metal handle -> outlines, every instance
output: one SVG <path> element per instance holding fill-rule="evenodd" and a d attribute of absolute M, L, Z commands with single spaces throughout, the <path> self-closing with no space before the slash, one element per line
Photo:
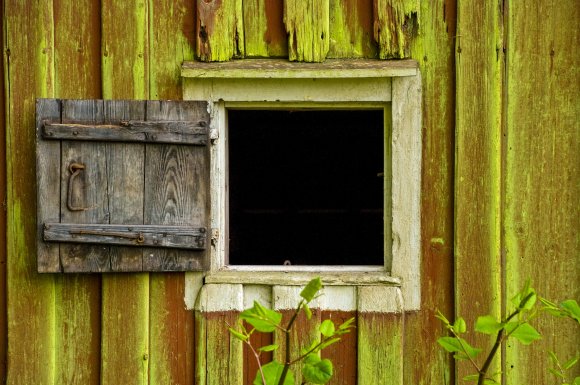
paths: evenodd
<path fill-rule="evenodd" d="M 69 167 L 69 171 L 71 172 L 68 183 L 67 207 L 70 211 L 84 211 L 89 209 L 87 208 L 73 205 L 72 200 L 74 189 L 74 181 L 81 171 L 85 169 L 85 165 L 81 163 L 71 163 Z"/>

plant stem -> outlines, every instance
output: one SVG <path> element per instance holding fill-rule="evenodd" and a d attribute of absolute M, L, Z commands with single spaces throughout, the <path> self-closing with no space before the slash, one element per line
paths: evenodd
<path fill-rule="evenodd" d="M 248 340 L 248 341 L 245 341 L 245 342 L 249 347 L 254 355 L 257 362 L 258 368 L 262 379 L 262 383 L 265 385 L 266 385 L 265 375 L 264 375 L 262 367 L 260 360 L 259 355 L 256 351 Z"/>
<path fill-rule="evenodd" d="M 304 302 L 304 300 L 301 300 L 290 320 L 285 330 L 284 329 L 285 335 L 285 340 L 286 344 L 285 349 L 285 358 L 284 367 L 279 380 L 278 385 L 283 385 L 289 369 L 290 365 L 290 332 L 293 325 L 297 317 Z"/>

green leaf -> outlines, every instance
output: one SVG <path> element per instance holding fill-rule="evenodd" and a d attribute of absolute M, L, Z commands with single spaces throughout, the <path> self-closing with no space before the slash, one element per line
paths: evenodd
<path fill-rule="evenodd" d="M 576 377 L 574 380 L 573 385 L 580 385 L 580 377 Z"/>
<path fill-rule="evenodd" d="M 280 313 L 266 308 L 256 301 L 254 301 L 254 305 L 252 308 L 245 310 L 240 314 L 239 318 L 247 322 L 253 326 L 258 331 L 267 333 L 269 332 L 273 332 L 280 323 L 282 318 L 282 314 Z"/>
<path fill-rule="evenodd" d="M 304 365 L 302 371 L 303 376 L 306 381 L 315 384 L 325 384 L 331 379 L 333 372 L 333 366 L 331 361 L 327 359 L 321 359 L 317 354 L 311 354 L 306 357 L 304 361 Z"/>
<path fill-rule="evenodd" d="M 565 376 L 557 370 L 553 368 L 549 368 L 549 372 L 556 376 L 557 377 L 564 379 L 565 379 Z"/>
<path fill-rule="evenodd" d="M 580 308 L 578 304 L 575 300 L 569 299 L 571 300 L 566 300 L 564 301 L 560 304 L 561 308 L 565 309 L 568 314 L 567 315 L 571 318 L 575 320 L 579 323 L 580 323 Z"/>
<path fill-rule="evenodd" d="M 541 335 L 527 322 L 520 324 L 514 321 L 515 322 L 509 322 L 506 326 L 506 330 L 508 335 L 515 338 L 525 345 L 531 344 L 532 342 L 541 338 Z"/>
<path fill-rule="evenodd" d="M 577 356 L 572 358 L 562 365 L 565 370 L 568 370 L 577 364 L 580 358 L 580 356 Z"/>
<path fill-rule="evenodd" d="M 319 346 L 318 350 L 321 350 L 341 340 L 339 339 L 341 338 L 336 337 L 338 338 L 333 338 L 328 340 L 324 342 Z"/>
<path fill-rule="evenodd" d="M 272 345 L 267 345 L 259 348 L 258 351 L 263 352 L 267 352 L 277 350 L 279 346 L 276 344 L 270 344 Z"/>
<path fill-rule="evenodd" d="M 466 353 L 469 357 L 473 358 L 477 356 L 481 351 L 479 348 L 475 348 L 468 344 L 467 341 L 457 337 L 440 337 L 437 341 L 445 350 L 451 353 Z M 462 357 L 461 354 L 457 357 L 462 359 L 468 357 Z"/>
<path fill-rule="evenodd" d="M 477 320 L 475 326 L 475 331 L 486 334 L 491 335 L 495 334 L 504 328 L 505 324 L 498 322 L 494 317 L 490 315 L 480 316 Z"/>
<path fill-rule="evenodd" d="M 303 303 L 303 305 L 302 305 L 306 315 L 307 319 L 310 320 L 312 316 L 312 312 L 307 303 Z"/>
<path fill-rule="evenodd" d="M 438 310 L 437 309 L 437 314 L 434 316 L 439 319 L 447 326 L 451 325 L 450 324 L 450 321 Z"/>
<path fill-rule="evenodd" d="M 275 361 L 271 361 L 271 362 L 261 367 L 266 381 L 266 384 L 263 383 L 260 371 L 258 370 L 255 378 L 252 385 L 278 385 L 284 366 L 284 365 L 279 362 Z M 294 385 L 295 381 L 293 376 L 292 371 L 289 370 L 283 383 L 283 385 Z"/>
<path fill-rule="evenodd" d="M 456 319 L 453 325 L 453 327 L 454 331 L 458 334 L 465 333 L 467 329 L 465 320 L 461 317 L 460 317 Z"/>
<path fill-rule="evenodd" d="M 232 335 L 236 338 L 241 341 L 247 341 L 249 337 L 249 336 L 246 335 L 230 327 L 229 330 Z"/>
<path fill-rule="evenodd" d="M 355 318 L 356 317 L 352 317 L 344 322 L 339 326 L 339 330 L 344 331 L 350 328 L 354 327 L 353 322 L 354 324 Z"/>
<path fill-rule="evenodd" d="M 327 319 L 322 322 L 319 328 L 319 330 L 322 335 L 326 337 L 330 337 L 334 335 L 335 331 L 335 326 L 333 322 L 331 320 Z"/>
<path fill-rule="evenodd" d="M 525 310 L 531 310 L 536 302 L 537 297 L 536 293 L 534 289 L 530 287 L 530 280 L 528 279 L 523 289 L 512 298 L 512 302 L 518 309 Z"/>
<path fill-rule="evenodd" d="M 305 299 L 307 303 L 311 301 L 312 301 L 318 292 L 322 287 L 322 282 L 320 278 L 321 277 L 316 277 L 309 282 L 300 293 L 300 296 Z"/>
<path fill-rule="evenodd" d="M 464 377 L 463 376 L 463 381 L 478 381 L 479 377 L 479 374 L 470 374 L 472 375 L 468 375 Z"/>

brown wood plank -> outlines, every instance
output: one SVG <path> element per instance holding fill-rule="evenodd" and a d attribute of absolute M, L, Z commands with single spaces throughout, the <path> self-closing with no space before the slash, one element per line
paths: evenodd
<path fill-rule="evenodd" d="M 6 237 L 7 259 L 7 280 L 8 344 L 7 383 L 38 384 L 52 384 L 55 374 L 55 288 L 53 275 L 38 275 L 36 264 L 36 218 L 34 130 L 35 122 L 34 115 L 35 97 L 50 97 L 54 95 L 53 7 L 51 1 L 39 2 L 3 1 L 4 17 L 3 21 L 4 35 L 3 55 L 6 86 L 6 154 L 7 185 L 6 206 L 7 226 Z"/>
<path fill-rule="evenodd" d="M 191 147 L 167 145 L 147 145 L 147 152 L 145 172 L 145 200 L 144 204 L 145 216 L 145 224 L 152 223 L 163 225 L 182 225 L 199 226 L 206 223 L 209 219 L 207 211 L 209 166 L 207 153 L 208 149 L 204 147 Z M 203 252 L 194 253 L 176 250 L 156 250 L 152 252 L 146 251 L 144 255 L 144 268 L 148 270 L 195 270 L 202 269 L 207 262 L 207 254 Z M 166 102 L 148 101 L 147 106 L 147 118 L 153 120 L 167 119 L 178 120 L 186 120 L 197 119 L 207 116 L 206 102 Z"/>
<path fill-rule="evenodd" d="M 165 325 L 165 327 L 150 327 L 149 343 L 151 356 L 149 376 L 151 384 L 163 384 L 170 383 L 181 385 L 194 384 L 194 352 L 195 342 L 194 312 L 184 307 L 185 285 L 185 273 L 172 273 L 170 274 L 151 274 L 150 279 L 150 289 L 149 293 L 150 307 L 150 325 Z M 181 65 L 184 61 L 193 60 L 196 37 L 196 2 L 189 0 L 166 1 L 162 0 L 149 0 L 149 8 L 152 15 L 149 19 L 150 41 L 150 87 L 149 98 L 154 100 L 163 99 L 181 100 L 182 96 L 180 70 Z M 167 19 L 173 20 L 168 24 Z"/>
<path fill-rule="evenodd" d="M 61 122 L 61 102 L 54 99 L 39 99 L 36 104 L 36 137 L 37 145 L 36 149 L 37 203 L 37 264 L 39 272 L 60 272 L 62 268 L 60 262 L 60 249 L 59 245 L 42 242 L 42 234 L 45 222 L 60 221 L 60 197 L 61 183 L 60 171 L 61 143 L 43 140 L 41 136 L 43 121 L 47 120 Z"/>
<path fill-rule="evenodd" d="M 364 57 L 366 58 L 377 57 L 377 46 L 373 36 L 373 0 L 354 1 L 346 0 L 330 0 L 329 6 L 330 10 L 329 32 L 330 36 L 328 58 L 351 58 Z"/>
<path fill-rule="evenodd" d="M 7 244 L 6 233 L 7 229 L 6 216 L 6 209 L 7 195 L 6 160 L 6 153 L 4 156 L 0 156 L 0 203 L 0 242 L 0 383 L 5 383 L 6 379 L 7 343 L 7 327 L 6 278 L 6 268 Z M 0 85 L 0 148 L 6 149 L 6 113 L 5 109 L 6 103 L 6 97 L 5 93 L 6 83 L 4 75 Z M 4 41 L 4 21 L 0 32 L 0 41 Z M 4 59 L 0 63 L 0 73 L 5 75 L 4 66 Z M 0 20 L 4 20 L 4 6 L 0 7 Z"/>
<path fill-rule="evenodd" d="M 502 296 L 501 277 L 502 260 L 500 246 L 501 183 L 502 79 L 504 60 L 501 44 L 503 33 L 501 10 L 496 4 L 461 3 L 458 9 L 456 60 L 456 138 L 455 235 L 456 314 L 464 317 L 468 325 L 473 325 L 479 315 L 491 314 L 499 318 L 501 314 L 501 300 Z M 470 332 L 464 337 L 485 350 L 490 348 L 493 341 L 487 336 Z M 459 378 L 472 373 L 473 369 L 470 364 L 462 361 L 457 364 Z M 499 358 L 490 369 L 490 374 L 500 371 Z"/>
<path fill-rule="evenodd" d="M 100 154 L 104 153 L 105 145 L 96 143 L 63 141 L 61 145 L 60 184 L 61 221 L 71 223 L 108 223 L 109 216 L 106 175 L 101 171 L 106 169 L 105 159 Z M 60 248 L 60 253 L 62 267 L 64 272 L 103 271 L 110 271 L 110 263 L 109 248 L 105 246 L 79 245 L 62 244 Z M 102 123 L 103 105 L 102 101 L 91 100 L 83 101 L 73 101 L 65 100 L 62 107 L 63 123 Z M 74 163 L 84 165 L 85 169 L 80 172 L 74 179 L 69 166 Z M 72 205 L 85 208 L 87 210 L 72 211 L 66 206 L 70 194 Z"/>
<path fill-rule="evenodd" d="M 450 355 L 444 352 L 436 342 L 437 338 L 448 333 L 434 315 L 436 308 L 450 317 L 454 315 L 453 238 L 453 191 L 455 120 L 455 90 L 454 57 L 456 17 L 456 0 L 440 0 L 422 5 L 420 34 L 411 41 L 411 56 L 419 62 L 422 79 L 423 107 L 423 143 L 421 211 L 421 238 L 422 242 L 421 279 L 421 311 L 405 314 L 404 339 L 404 384 L 454 384 L 454 362 Z"/>
<path fill-rule="evenodd" d="M 114 275 L 103 277 L 102 288 L 102 322 L 101 379 L 102 383 L 121 383 L 129 385 L 148 384 L 149 362 L 149 274 L 132 274 L 130 275 Z M 102 81 L 103 97 L 109 99 L 145 99 L 149 97 L 149 37 L 147 29 L 149 21 L 148 7 L 141 1 L 126 1 L 102 0 L 101 5 L 102 33 Z"/>
<path fill-rule="evenodd" d="M 243 57 L 245 53 L 244 48 L 244 36 L 242 6 L 242 0 L 223 1 L 213 0 L 197 0 L 197 20 L 196 35 L 197 39 L 196 48 L 196 53 L 201 61 L 225 61 L 235 58 Z"/>
<path fill-rule="evenodd" d="M 259 370 L 258 364 L 253 352 L 246 344 L 243 345 L 244 375 L 244 384 L 252 384 Z M 260 347 L 269 345 L 273 343 L 273 337 L 272 333 L 253 333 L 250 337 L 250 342 L 255 349 Z M 266 364 L 272 360 L 273 356 L 272 352 L 264 352 L 260 354 L 260 361 L 261 365 Z M 252 326 L 246 323 L 244 323 L 246 330 L 251 330 Z"/>
<path fill-rule="evenodd" d="M 88 385 L 100 385 L 101 289 L 101 278 L 99 274 L 89 275 L 63 274 L 55 278 L 56 299 L 56 365 L 55 384 Z M 81 0 L 73 2 L 66 0 L 53 0 L 54 16 L 55 60 L 55 96 L 62 98 L 101 98 L 101 36 L 100 3 L 95 0 Z"/>
<path fill-rule="evenodd" d="M 351 329 L 350 333 L 343 335 L 340 342 L 334 344 L 325 349 L 321 353 L 321 357 L 330 359 L 334 367 L 334 373 L 328 385 L 357 385 L 357 321 L 352 324 L 355 328 Z M 357 313 L 354 311 L 330 311 L 326 310 L 321 312 L 321 320 L 329 319 L 333 321 L 336 326 L 340 325 L 351 318 L 357 318 Z"/>
<path fill-rule="evenodd" d="M 244 29 L 244 39 L 246 57 L 283 57 L 288 55 L 288 41 L 283 21 L 283 0 L 244 0 L 243 5 Z"/>
<path fill-rule="evenodd" d="M 502 228 L 505 239 L 505 300 L 509 310 L 511 306 L 510 300 L 524 285 L 528 277 L 540 295 L 558 302 L 569 298 L 580 299 L 580 245 L 578 233 L 580 226 L 580 109 L 578 101 L 578 87 L 580 83 L 580 51 L 578 45 L 580 34 L 577 22 L 580 18 L 580 7 L 578 1 L 569 0 L 556 2 L 541 2 L 525 3 L 510 0 L 505 21 L 508 29 L 506 86 L 508 96 L 504 149 L 505 200 Z M 543 316 L 533 321 L 534 326 L 542 332 L 543 338 L 528 347 L 515 342 L 506 344 L 506 383 L 548 384 L 558 382 L 548 370 L 550 366 L 547 351 L 554 351 L 562 362 L 578 355 L 580 336 L 578 324 L 572 321 Z M 576 365 L 569 373 L 568 382 L 572 383 L 575 376 L 580 376 L 580 366 Z"/>

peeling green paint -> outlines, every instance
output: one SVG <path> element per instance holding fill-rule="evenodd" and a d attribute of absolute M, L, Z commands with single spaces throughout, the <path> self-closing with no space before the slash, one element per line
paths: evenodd
<path fill-rule="evenodd" d="M 375 23 L 374 28 L 375 39 L 379 46 L 379 58 L 383 59 L 404 58 L 409 56 L 409 44 L 412 39 L 417 33 L 420 22 L 419 11 L 420 13 L 420 5 L 419 0 L 374 0 Z"/>
<path fill-rule="evenodd" d="M 324 61 L 329 50 L 329 0 L 306 1 L 300 0 L 286 0 L 284 3 L 284 20 L 288 34 L 289 61 L 320 62 Z"/>
<path fill-rule="evenodd" d="M 201 61 L 224 61 L 245 56 L 242 0 L 235 0 L 231 1 L 223 0 L 197 0 L 198 9 L 197 44 L 197 55 Z"/>

